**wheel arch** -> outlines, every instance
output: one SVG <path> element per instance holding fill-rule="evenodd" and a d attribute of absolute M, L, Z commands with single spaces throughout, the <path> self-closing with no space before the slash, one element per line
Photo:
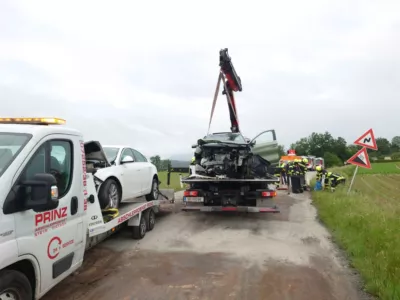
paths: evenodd
<path fill-rule="evenodd" d="M 32 289 L 32 295 L 35 295 L 35 299 L 40 293 L 40 270 L 37 262 L 36 259 L 28 256 L 22 256 L 22 259 L 13 263 L 3 269 L 6 270 L 11 270 L 18 271 L 25 275 L 29 281 L 31 285 Z"/>

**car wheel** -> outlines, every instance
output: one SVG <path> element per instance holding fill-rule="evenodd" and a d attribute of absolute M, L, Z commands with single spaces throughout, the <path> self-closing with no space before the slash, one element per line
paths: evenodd
<path fill-rule="evenodd" d="M 145 235 L 147 231 L 147 224 L 146 220 L 145 215 L 146 214 L 142 213 L 140 221 L 139 226 L 134 226 L 133 228 L 132 235 L 133 239 L 142 239 Z"/>
<path fill-rule="evenodd" d="M 154 228 L 156 220 L 155 218 L 155 214 L 154 210 L 150 208 L 148 214 L 148 228 L 147 226 L 148 231 L 150 231 Z"/>
<path fill-rule="evenodd" d="M 114 179 L 107 179 L 102 185 L 100 189 L 99 196 L 99 200 L 101 208 L 101 209 L 110 208 L 114 208 L 118 209 L 121 201 L 121 192 L 117 183 Z"/>
<path fill-rule="evenodd" d="M 22 273 L 18 271 L 12 270 L 4 270 L 0 272 L 0 299 L 19 299 L 24 300 L 33 299 L 32 293 L 33 294 L 31 285 L 27 277 Z"/>
<path fill-rule="evenodd" d="M 159 190 L 158 182 L 157 178 L 153 178 L 151 190 L 149 194 L 145 196 L 147 201 L 157 200 L 158 198 L 159 193 L 158 188 Z"/>

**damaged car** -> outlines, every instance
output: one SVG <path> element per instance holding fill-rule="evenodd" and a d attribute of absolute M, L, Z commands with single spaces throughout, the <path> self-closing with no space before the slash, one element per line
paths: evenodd
<path fill-rule="evenodd" d="M 192 148 L 195 148 L 194 158 L 195 158 L 193 170 L 191 176 L 202 176 L 223 178 L 246 179 L 266 178 L 270 177 L 271 171 L 279 162 L 279 154 L 275 131 L 273 130 L 267 130 L 262 132 L 252 140 L 246 138 L 239 132 L 223 132 L 210 134 L 199 140 Z"/>
<path fill-rule="evenodd" d="M 121 202 L 127 202 L 141 196 L 145 196 L 148 201 L 154 200 L 158 199 L 159 180 L 158 176 L 157 169 L 147 158 L 138 151 L 128 146 L 103 146 L 97 141 L 89 141 L 84 144 L 86 159 L 86 166 L 87 172 L 94 174 L 95 183 L 101 208 L 118 208 Z"/>

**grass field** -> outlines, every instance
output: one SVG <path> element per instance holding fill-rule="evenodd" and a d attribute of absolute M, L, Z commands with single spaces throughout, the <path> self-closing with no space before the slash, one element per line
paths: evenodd
<path fill-rule="evenodd" d="M 400 299 L 400 196 L 400 175 L 395 163 L 378 163 L 372 165 L 372 170 L 365 171 L 359 167 L 359 176 L 356 177 L 351 195 L 347 196 L 347 187 L 338 188 L 333 194 L 327 191 L 313 192 L 313 201 L 318 209 L 320 218 L 331 231 L 335 240 L 347 253 L 351 263 L 360 273 L 364 281 L 366 290 L 381 299 L 389 300 Z M 333 169 L 334 171 L 350 177 L 354 168 L 350 166 Z"/>
<path fill-rule="evenodd" d="M 372 163 L 372 169 L 359 168 L 358 173 L 361 174 L 400 174 L 400 162 L 397 162 L 393 163 Z"/>
<path fill-rule="evenodd" d="M 167 173 L 166 171 L 164 172 L 158 172 L 159 178 L 159 179 L 161 182 L 160 188 L 171 188 L 177 190 L 175 191 L 183 190 L 180 185 L 179 176 L 180 173 L 174 172 L 171 173 L 170 182 L 170 186 L 167 186 Z M 183 178 L 184 177 L 189 175 L 188 174 L 182 173 Z"/>

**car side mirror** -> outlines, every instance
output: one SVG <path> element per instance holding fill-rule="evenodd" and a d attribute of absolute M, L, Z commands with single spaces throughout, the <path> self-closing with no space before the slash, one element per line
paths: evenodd
<path fill-rule="evenodd" d="M 121 164 L 129 163 L 133 163 L 134 161 L 133 157 L 128 155 L 126 156 L 121 160 Z"/>
<path fill-rule="evenodd" d="M 24 195 L 25 205 L 24 205 L 26 209 L 32 209 L 36 211 L 41 211 L 53 209 L 57 208 L 58 204 L 58 192 L 57 181 L 55 177 L 51 174 L 45 173 L 37 173 L 32 180 L 24 181 L 21 185 L 25 191 Z"/>
<path fill-rule="evenodd" d="M 255 139 L 254 141 L 250 141 L 249 143 L 251 147 L 255 146 L 256 142 Z"/>

